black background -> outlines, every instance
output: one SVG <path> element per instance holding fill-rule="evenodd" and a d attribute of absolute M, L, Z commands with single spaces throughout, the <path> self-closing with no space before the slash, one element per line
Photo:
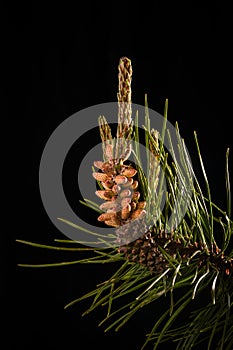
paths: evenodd
<path fill-rule="evenodd" d="M 38 173 L 40 158 L 47 139 L 58 125 L 72 114 L 84 108 L 100 103 L 116 101 L 117 83 L 117 65 L 121 56 L 126 55 L 133 61 L 133 102 L 144 105 L 144 93 L 148 94 L 149 107 L 162 114 L 165 100 L 169 100 L 168 118 L 172 124 L 177 120 L 198 172 L 197 158 L 192 131 L 197 132 L 214 200 L 225 209 L 225 190 L 224 169 L 226 148 L 232 146 L 232 53 L 230 8 L 217 2 L 193 4 L 189 2 L 170 5 L 165 1 L 155 1 L 151 4 L 144 1 L 133 3 L 127 1 L 111 3 L 88 1 L 81 6 L 74 2 L 48 4 L 44 5 L 9 4 L 4 16 L 7 20 L 4 38 L 6 63 L 3 67 L 3 73 L 6 77 L 7 127 L 2 127 L 2 137 L 7 136 L 4 142 L 3 155 L 7 154 L 3 169 L 9 184 L 2 183 L 7 194 L 4 207 L 3 230 L 1 289 L 3 311 L 3 336 L 7 341 L 5 349 L 118 349 L 138 350 L 143 342 L 145 331 L 149 330 L 156 315 L 156 310 L 151 309 L 137 317 L 117 335 L 113 332 L 106 334 L 97 325 L 105 313 L 100 309 L 85 318 L 80 317 L 89 304 L 85 301 L 64 312 L 63 306 L 71 300 L 87 292 L 100 282 L 108 278 L 115 270 L 114 266 L 90 266 L 76 265 L 69 267 L 31 270 L 17 267 L 16 263 L 42 263 L 75 259 L 77 255 L 60 253 L 29 247 L 14 242 L 16 238 L 47 244 L 52 243 L 54 238 L 64 238 L 50 222 L 41 202 L 38 185 Z"/>

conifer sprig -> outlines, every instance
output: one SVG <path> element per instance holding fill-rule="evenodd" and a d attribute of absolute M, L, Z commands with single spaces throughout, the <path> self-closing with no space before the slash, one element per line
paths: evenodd
<path fill-rule="evenodd" d="M 177 350 L 198 349 L 201 343 L 207 350 L 233 350 L 233 319 L 232 315 L 233 299 L 233 255 L 232 242 L 233 222 L 231 216 L 231 197 L 228 160 L 229 149 L 226 153 L 226 212 L 218 207 L 212 200 L 211 191 L 201 155 L 197 135 L 194 135 L 206 189 L 202 189 L 190 161 L 184 142 L 179 135 L 178 123 L 176 127 L 177 131 L 178 155 L 174 151 L 174 146 L 166 125 L 168 104 L 166 100 L 164 115 L 164 127 L 159 138 L 157 131 L 150 128 L 149 114 L 145 112 L 145 142 L 147 149 L 148 174 L 147 178 L 140 167 L 138 120 L 136 115 L 134 126 L 132 121 L 131 92 L 132 67 L 129 58 L 122 57 L 119 64 L 118 121 L 116 143 L 112 138 L 110 126 L 102 115 L 99 119 L 100 133 L 103 146 L 103 161 L 97 159 L 94 165 L 98 171 L 93 171 L 93 178 L 102 186 L 96 193 L 103 201 L 100 207 L 88 199 L 83 204 L 97 211 L 98 220 L 116 229 L 108 248 L 91 248 L 94 256 L 63 263 L 37 265 L 33 266 L 59 266 L 80 263 L 97 263 L 122 262 L 120 266 L 107 281 L 102 282 L 92 291 L 70 302 L 65 308 L 87 298 L 92 298 L 92 302 L 85 315 L 101 306 L 106 307 L 106 316 L 99 325 L 106 325 L 106 331 L 113 329 L 118 330 L 146 305 L 150 305 L 154 309 L 161 298 L 165 298 L 167 306 L 157 318 L 142 347 L 144 350 L 149 343 L 153 343 L 153 350 L 157 349 L 161 343 L 173 341 Z M 86 243 L 67 240 L 57 240 L 55 246 L 49 246 L 23 241 L 19 242 L 42 248 L 72 251 L 87 251 L 79 245 Z M 179 162 L 171 163 L 163 143 L 165 135 L 170 142 L 170 151 L 174 158 L 179 157 Z M 177 227 L 175 220 L 188 200 L 189 205 L 185 215 Z M 100 243 L 104 242 L 104 235 L 89 231 L 90 235 Z M 126 164 L 131 151 L 137 161 L 137 166 Z M 201 307 L 195 307 L 195 302 L 201 300 L 206 293 L 209 297 Z M 194 309 L 187 320 L 183 321 L 183 316 L 191 305 Z M 159 204 L 163 195 L 166 195 L 165 209 L 161 212 Z M 167 194 L 163 193 L 163 183 L 166 179 L 168 185 Z M 121 305 L 117 310 L 114 303 L 121 299 Z M 170 221 L 169 216 L 174 210 L 177 215 Z M 76 226 L 65 219 L 61 219 L 69 225 Z M 131 141 L 134 137 L 136 142 L 133 149 Z M 77 225 L 77 230 L 85 230 Z"/>

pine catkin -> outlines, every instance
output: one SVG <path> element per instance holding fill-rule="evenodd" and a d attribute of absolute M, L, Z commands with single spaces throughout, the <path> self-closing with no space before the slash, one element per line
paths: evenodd
<path fill-rule="evenodd" d="M 108 225 L 113 222 L 115 228 L 117 222 L 119 227 L 134 219 L 136 219 L 146 214 L 144 209 L 146 205 L 145 201 L 139 201 L 138 182 L 132 178 L 138 173 L 131 165 L 127 165 L 122 162 L 114 164 L 114 162 L 100 163 L 94 163 L 101 167 L 101 172 L 97 173 L 93 173 L 94 178 L 98 179 L 102 182 L 103 188 L 108 180 L 108 190 L 100 190 L 96 191 L 96 195 L 107 202 L 100 205 L 100 210 L 106 210 L 106 213 L 99 216 L 97 220 L 105 222 Z M 104 215 L 112 212 L 114 207 L 116 211 L 116 215 L 112 216 L 111 220 L 109 220 L 109 215 Z M 102 219 L 106 217 L 106 221 Z"/>

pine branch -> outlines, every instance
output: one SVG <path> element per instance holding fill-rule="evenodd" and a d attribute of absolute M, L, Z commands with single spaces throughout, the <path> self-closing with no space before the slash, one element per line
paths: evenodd
<path fill-rule="evenodd" d="M 231 197 L 228 162 L 229 149 L 226 154 L 226 173 L 227 208 L 226 212 L 213 203 L 209 184 L 196 134 L 195 139 L 199 158 L 206 186 L 206 194 L 202 190 L 191 164 L 183 141 L 180 137 L 177 124 L 177 138 L 179 155 L 183 169 L 175 163 L 170 162 L 163 143 L 166 134 L 170 143 L 171 152 L 175 151 L 166 125 L 168 105 L 166 100 L 164 114 L 164 126 L 159 139 L 158 132 L 150 128 L 150 121 L 146 101 L 145 134 L 145 141 L 147 149 L 148 175 L 146 179 L 140 166 L 141 157 L 137 142 L 139 142 L 138 121 L 136 116 L 134 131 L 133 129 L 131 93 L 132 67 L 129 58 L 121 57 L 118 68 L 119 89 L 117 94 L 118 102 L 118 121 L 116 141 L 112 138 L 111 129 L 104 116 L 99 117 L 99 126 L 103 149 L 103 160 L 95 160 L 93 176 L 101 188 L 95 194 L 104 201 L 99 207 L 93 202 L 87 199 L 83 203 L 98 212 L 97 220 L 116 230 L 107 249 L 93 248 L 94 257 L 52 264 L 33 265 L 33 267 L 69 265 L 79 263 L 108 263 L 123 261 L 121 265 L 109 280 L 102 282 L 92 291 L 68 304 L 67 307 L 86 298 L 94 298 L 87 314 L 102 305 L 107 307 L 106 317 L 101 323 L 111 322 L 105 330 L 120 329 L 135 314 L 147 305 L 158 302 L 162 298 L 170 298 L 167 307 L 155 322 L 142 349 L 151 341 L 155 350 L 162 342 L 174 341 L 177 350 L 189 350 L 194 346 L 204 343 L 207 350 L 233 350 L 233 318 L 232 313 L 233 301 L 233 255 L 232 244 L 233 222 L 231 216 Z M 169 214 L 174 211 L 179 212 L 188 195 L 190 202 L 186 214 L 177 227 L 169 222 Z M 208 291 L 210 298 L 201 308 L 194 309 L 189 319 L 183 320 L 184 311 L 196 300 L 202 298 L 202 293 Z M 84 250 L 87 248 L 43 245 L 20 240 L 19 242 L 40 248 L 68 251 Z M 76 225 L 65 219 L 59 219 L 78 230 L 82 230 L 96 238 L 99 243 L 104 242 L 104 236 Z M 166 198 L 165 209 L 161 212 L 159 206 L 162 195 L 162 185 L 166 178 L 168 188 Z M 127 160 L 132 151 L 138 162 L 138 166 L 129 165 Z M 194 180 L 187 185 L 192 187 L 192 197 L 186 189 L 187 181 L 191 176 Z M 121 306 L 114 310 L 115 301 L 121 299 Z M 62 243 L 86 243 L 61 240 L 56 241 Z M 136 142 L 135 150 L 131 142 L 133 134 Z M 182 296 L 177 298 L 177 290 L 182 290 Z M 222 241 L 218 242 L 219 232 L 222 232 Z M 21 263 L 20 266 L 32 266 Z M 181 185 L 176 182 L 179 178 Z"/>

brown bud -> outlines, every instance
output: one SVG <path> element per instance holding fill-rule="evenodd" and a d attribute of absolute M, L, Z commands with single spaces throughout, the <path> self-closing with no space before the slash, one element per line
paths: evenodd
<path fill-rule="evenodd" d="M 144 209 L 145 208 L 147 203 L 145 202 L 147 201 L 140 201 L 142 202 L 138 202 L 137 205 L 137 209 Z"/>
<path fill-rule="evenodd" d="M 93 172 L 92 174 L 94 178 L 98 181 L 99 181 L 103 182 L 107 180 L 108 176 L 106 174 L 97 172 Z"/>
<path fill-rule="evenodd" d="M 118 219 L 114 219 L 116 220 L 106 220 L 105 223 L 106 225 L 114 227 L 119 227 L 120 225 L 120 220 Z"/>
<path fill-rule="evenodd" d="M 118 194 L 120 192 L 121 188 L 120 186 L 116 185 L 115 184 L 112 188 L 112 192 L 113 190 L 114 194 Z"/>
<path fill-rule="evenodd" d="M 102 168 L 104 164 L 104 162 L 100 161 L 94 161 L 94 166 L 97 168 L 102 170 Z"/>
<path fill-rule="evenodd" d="M 117 203 L 116 205 L 115 201 L 111 201 L 113 200 L 109 201 L 108 201 L 101 204 L 99 208 L 104 211 L 107 210 L 111 210 L 115 209 L 116 206 L 117 208 Z"/>
<path fill-rule="evenodd" d="M 114 193 L 110 190 L 98 190 L 95 192 L 98 197 L 104 200 L 111 200 L 111 199 L 114 195 Z"/>
<path fill-rule="evenodd" d="M 123 190 L 120 194 L 120 196 L 121 198 L 128 197 L 131 195 L 131 191 L 127 189 Z"/>
<path fill-rule="evenodd" d="M 146 211 L 142 209 L 139 209 L 135 210 L 133 213 L 132 211 L 131 218 L 134 219 L 145 216 L 146 212 Z"/>
<path fill-rule="evenodd" d="M 107 190 L 112 188 L 113 184 L 113 182 L 109 180 L 108 180 L 104 182 L 102 182 L 102 186 L 106 189 L 107 189 Z"/>
<path fill-rule="evenodd" d="M 102 165 L 102 166 L 101 170 L 106 173 L 109 172 L 113 171 L 112 170 L 112 166 L 108 163 L 110 162 L 104 162 Z"/>
<path fill-rule="evenodd" d="M 126 177 L 122 175 L 118 175 L 116 176 L 115 176 L 114 180 L 116 184 L 123 184 L 127 183 L 127 177 Z"/>
<path fill-rule="evenodd" d="M 131 210 L 131 208 L 130 204 L 128 204 L 122 209 L 121 214 L 121 218 L 124 220 L 128 218 L 130 214 Z"/>
<path fill-rule="evenodd" d="M 137 191 L 133 193 L 132 197 L 132 201 L 138 201 L 140 197 L 140 192 Z"/>
<path fill-rule="evenodd" d="M 136 202 L 131 202 L 131 209 L 132 211 L 136 209 L 137 205 Z"/>
<path fill-rule="evenodd" d="M 121 211 L 121 207 L 118 205 L 116 205 L 110 209 L 107 210 L 107 212 L 111 212 L 118 213 Z"/>
<path fill-rule="evenodd" d="M 132 185 L 134 181 L 132 178 L 128 178 L 126 184 L 125 182 L 124 187 L 128 187 Z"/>
<path fill-rule="evenodd" d="M 138 187 L 138 181 L 134 180 L 136 181 L 133 181 L 132 188 L 134 190 L 136 190 Z"/>
<path fill-rule="evenodd" d="M 136 175 L 137 171 L 137 170 L 131 167 L 130 167 L 123 169 L 121 173 L 123 175 L 128 177 L 132 177 Z"/>
<path fill-rule="evenodd" d="M 116 213 L 111 212 L 107 212 L 102 214 L 98 217 L 98 221 L 104 222 L 105 221 L 109 221 L 113 220 L 114 221 L 116 217 Z"/>
<path fill-rule="evenodd" d="M 121 200 L 121 204 L 122 208 L 126 206 L 128 205 L 126 204 L 130 204 L 131 200 L 131 198 L 127 197 L 126 197 Z"/>

